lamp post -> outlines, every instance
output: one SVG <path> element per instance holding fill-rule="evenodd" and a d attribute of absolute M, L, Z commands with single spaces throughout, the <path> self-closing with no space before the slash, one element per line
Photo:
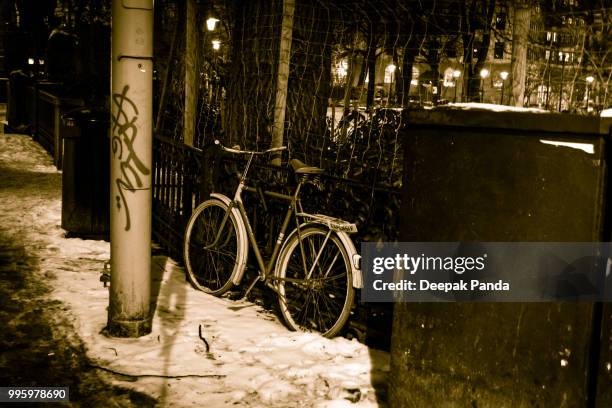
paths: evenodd
<path fill-rule="evenodd" d="M 482 103 L 484 100 L 484 86 L 483 88 L 484 79 L 486 79 L 489 75 L 489 70 L 485 68 L 482 68 L 480 72 L 481 81 L 480 82 L 480 102 Z"/>
<path fill-rule="evenodd" d="M 590 110 L 590 91 L 592 84 L 594 81 L 594 77 L 590 75 L 585 78 L 587 83 L 587 87 L 586 98 L 587 100 L 586 102 L 587 114 Z"/>
<path fill-rule="evenodd" d="M 569 53 L 559 52 L 559 56 L 561 60 L 562 64 L 561 74 L 560 87 L 560 91 L 558 105 L 558 111 L 561 112 L 563 95 L 563 91 L 564 73 L 565 63 L 568 61 L 569 57 Z"/>
<path fill-rule="evenodd" d="M 458 70 L 454 70 L 452 76 L 453 74 L 455 88 L 454 93 L 454 103 L 456 103 L 457 99 L 457 92 L 458 84 L 458 80 L 461 74 L 462 73 Z"/>
<path fill-rule="evenodd" d="M 500 74 L 500 76 L 502 80 L 501 93 L 500 104 L 503 105 L 504 96 L 505 82 L 507 79 L 509 75 L 510 74 L 506 71 L 502 71 Z"/>

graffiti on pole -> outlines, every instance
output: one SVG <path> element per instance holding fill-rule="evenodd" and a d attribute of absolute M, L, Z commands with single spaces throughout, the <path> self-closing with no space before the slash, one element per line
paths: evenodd
<path fill-rule="evenodd" d="M 130 210 L 126 200 L 126 191 L 133 193 L 138 189 L 142 188 L 143 184 L 141 176 L 149 175 L 150 171 L 138 156 L 137 152 L 134 149 L 134 143 L 137 136 L 138 130 L 135 124 L 138 118 L 138 110 L 135 104 L 127 95 L 129 89 L 129 85 L 125 85 L 121 93 L 114 93 L 112 99 L 113 103 L 116 107 L 116 111 L 112 116 L 112 150 L 113 154 L 120 162 L 121 174 L 115 180 L 118 193 L 115 198 L 117 207 L 120 211 L 123 207 L 125 214 L 125 230 L 128 231 L 131 227 Z"/>

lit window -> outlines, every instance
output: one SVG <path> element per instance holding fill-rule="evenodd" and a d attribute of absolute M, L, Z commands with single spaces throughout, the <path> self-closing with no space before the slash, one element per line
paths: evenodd
<path fill-rule="evenodd" d="M 337 77 L 340 79 L 342 79 L 346 77 L 348 68 L 348 63 L 346 59 L 342 59 L 337 64 L 335 68 Z"/>
<path fill-rule="evenodd" d="M 395 74 L 396 67 L 394 64 L 389 64 L 385 69 L 384 83 L 389 83 L 393 82 L 393 81 Z"/>
<path fill-rule="evenodd" d="M 544 85 L 539 85 L 537 89 L 537 96 L 538 104 L 542 105 L 543 104 L 544 104 L 546 99 L 547 87 Z"/>
<path fill-rule="evenodd" d="M 443 86 L 446 87 L 454 87 L 455 85 L 455 79 L 453 76 L 454 69 L 449 67 L 444 72 L 444 77 Z"/>

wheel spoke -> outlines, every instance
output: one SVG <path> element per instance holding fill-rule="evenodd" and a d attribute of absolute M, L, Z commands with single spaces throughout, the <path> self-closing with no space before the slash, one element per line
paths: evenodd
<path fill-rule="evenodd" d="M 311 330 L 316 330 L 328 336 L 333 336 L 339 331 L 348 317 L 353 298 L 353 289 L 349 281 L 348 273 L 350 266 L 348 259 L 343 253 L 343 245 L 337 236 L 333 235 L 327 236 L 330 230 L 314 227 L 304 231 L 301 235 L 301 242 L 296 234 L 293 239 L 293 246 L 289 245 L 289 253 L 283 255 L 285 261 L 280 263 L 287 266 L 278 278 L 284 289 L 284 299 L 280 299 L 281 309 L 286 319 L 294 329 Z"/>

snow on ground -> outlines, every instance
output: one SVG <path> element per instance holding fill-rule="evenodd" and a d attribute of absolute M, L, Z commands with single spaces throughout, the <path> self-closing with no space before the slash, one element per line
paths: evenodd
<path fill-rule="evenodd" d="M 444 106 L 459 108 L 466 110 L 487 110 L 497 112 L 519 112 L 542 113 L 550 113 L 552 112 L 543 109 L 527 107 L 519 107 L 487 103 L 480 103 L 471 102 L 467 103 L 450 103 Z"/>
<path fill-rule="evenodd" d="M 159 399 L 161 406 L 209 406 L 336 407 L 353 406 L 366 407 L 379 405 L 373 384 L 380 390 L 384 387 L 389 367 L 388 354 L 343 338 L 325 339 L 316 334 L 289 332 L 274 315 L 251 303 L 239 303 L 198 292 L 185 282 L 183 270 L 172 260 L 163 256 L 155 256 L 152 263 L 153 293 L 156 300 L 152 334 L 136 339 L 109 338 L 101 334 L 107 319 L 108 291 L 99 280 L 104 263 L 110 256 L 107 242 L 64 238 L 65 231 L 61 229 L 61 173 L 55 170 L 46 152 L 28 137 L 19 135 L 0 135 L 0 161 L 13 181 L 8 188 L 0 191 L 0 231 L 26 243 L 26 248 L 40 258 L 40 278 L 45 279 L 54 290 L 52 296 L 64 302 L 73 318 L 75 328 L 87 347 L 87 355 L 96 366 L 124 375 L 114 377 L 118 384 L 145 392 Z M 199 337 L 199 327 L 211 349 Z"/>

